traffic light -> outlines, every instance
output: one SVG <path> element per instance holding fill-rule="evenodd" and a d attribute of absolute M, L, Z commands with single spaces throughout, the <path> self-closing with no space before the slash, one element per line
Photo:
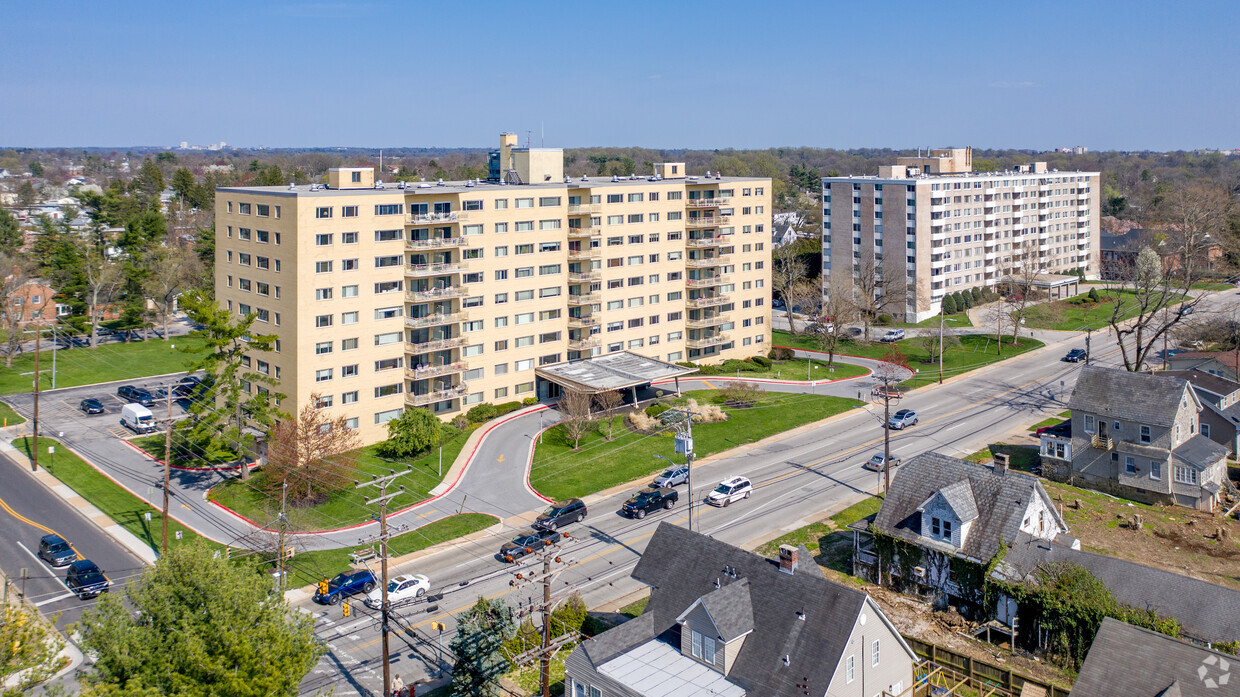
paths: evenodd
<path fill-rule="evenodd" d="M 348 618 L 350 615 L 350 603 L 348 599 L 342 600 L 342 607 L 343 617 Z"/>
<path fill-rule="evenodd" d="M 431 630 L 441 632 L 445 631 L 445 625 L 440 622 L 436 622 L 432 621 L 430 625 Z"/>
<path fill-rule="evenodd" d="M 318 582 L 318 591 L 319 595 L 327 595 L 329 588 L 328 579 L 323 579 Z"/>

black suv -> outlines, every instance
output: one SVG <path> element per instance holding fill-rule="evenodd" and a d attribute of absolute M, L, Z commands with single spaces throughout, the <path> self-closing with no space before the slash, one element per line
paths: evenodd
<path fill-rule="evenodd" d="M 148 390 L 130 385 L 125 385 L 117 388 L 117 396 L 126 403 L 137 403 L 149 407 L 153 405 L 155 401 L 153 396 Z"/>
<path fill-rule="evenodd" d="M 67 587 L 81 599 L 89 599 L 108 591 L 110 584 L 109 580 L 94 562 L 87 560 L 79 560 L 70 564 L 66 580 Z"/>
<path fill-rule="evenodd" d="M 78 554 L 65 539 L 55 534 L 49 534 L 42 537 L 39 544 L 38 556 L 54 567 L 66 566 L 78 559 Z"/>
<path fill-rule="evenodd" d="M 554 530 L 567 524 L 581 521 L 586 517 L 587 509 L 585 505 L 580 499 L 573 498 L 552 503 L 533 523 L 534 527 L 549 530 Z"/>
<path fill-rule="evenodd" d="M 642 489 L 622 504 L 620 512 L 624 515 L 640 519 L 645 517 L 647 513 L 654 511 L 660 508 L 670 509 L 678 500 L 678 493 L 675 489 L 668 487 L 661 488 L 653 487 L 647 487 Z"/>
<path fill-rule="evenodd" d="M 519 535 L 503 545 L 499 553 L 501 560 L 512 562 L 534 552 L 559 542 L 563 535 L 557 531 L 536 529 L 531 532 Z"/>

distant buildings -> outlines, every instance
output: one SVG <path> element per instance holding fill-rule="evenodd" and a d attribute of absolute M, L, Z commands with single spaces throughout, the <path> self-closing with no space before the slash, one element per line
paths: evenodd
<path fill-rule="evenodd" d="M 1110 234 L 1103 232 L 1100 236 L 1100 277 L 1105 280 L 1130 280 L 1136 258 L 1142 248 L 1149 247 L 1161 257 L 1165 274 L 1175 274 L 1184 267 L 1185 247 L 1194 247 L 1193 260 L 1197 273 L 1210 270 L 1223 261 L 1223 250 L 1218 242 L 1207 240 L 1194 244 L 1187 244 L 1176 231 L 1135 228 L 1123 234 Z"/>
<path fill-rule="evenodd" d="M 943 295 L 976 287 L 994 287 L 1006 277 L 1020 278 L 1028 268 L 1037 273 L 1063 273 L 1079 270 L 1095 278 L 1098 272 L 1099 228 L 1099 173 L 1049 171 L 1045 162 L 1033 162 L 1005 172 L 973 172 L 971 148 L 932 150 L 928 156 L 900 157 L 895 165 L 881 166 L 879 175 L 823 178 L 823 293 L 873 291 L 880 309 L 901 321 L 918 322 L 939 313 Z"/>

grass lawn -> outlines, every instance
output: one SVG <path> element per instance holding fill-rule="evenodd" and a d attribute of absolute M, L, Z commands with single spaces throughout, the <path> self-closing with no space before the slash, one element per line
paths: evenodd
<path fill-rule="evenodd" d="M 194 457 L 189 457 L 190 454 L 177 449 L 174 444 L 173 453 L 173 464 L 185 467 L 205 467 L 232 464 L 238 460 L 235 454 L 218 453 L 209 458 L 203 458 L 201 452 L 193 453 Z M 137 446 L 158 460 L 164 461 L 166 436 L 164 432 L 132 439 L 130 442 Z"/>
<path fill-rule="evenodd" d="M 413 465 L 413 472 L 394 481 L 394 485 L 404 485 L 405 491 L 388 502 L 389 509 L 394 511 L 410 506 L 428 497 L 428 492 L 443 480 L 439 472 L 439 449 L 434 450 L 409 462 L 394 462 L 378 458 L 372 445 L 354 451 L 347 456 L 356 460 L 359 480 L 365 481 L 371 475 L 386 475 L 391 470 Z M 377 490 L 350 487 L 332 495 L 328 500 L 316 506 L 288 510 L 288 516 L 294 529 L 307 531 L 341 528 L 369 521 L 372 516 L 371 508 L 364 504 L 365 499 L 375 495 Z M 232 480 L 212 488 L 209 493 L 209 500 L 214 501 L 253 521 L 263 524 L 273 521 L 279 509 L 279 491 L 270 496 L 264 492 L 264 473 L 260 470 L 256 470 L 248 482 Z M 448 471 L 469 435 L 467 431 L 444 443 L 442 450 L 443 472 Z"/>
<path fill-rule="evenodd" d="M 947 327 L 972 327 L 973 325 L 966 312 L 958 312 L 958 313 L 947 315 L 944 319 L 944 325 Z M 938 328 L 940 321 L 939 316 L 934 316 L 915 324 L 898 324 L 892 325 L 897 327 Z"/>
<path fill-rule="evenodd" d="M 53 455 L 48 456 L 47 447 L 52 445 L 60 446 L 56 440 L 42 436 L 39 440 L 39 465 L 153 549 L 159 551 L 162 534 L 162 514 L 159 509 L 148 504 L 108 478 L 67 449 L 58 447 Z M 187 544 L 202 537 L 170 518 L 169 523 L 169 546 Z M 15 448 L 29 456 L 29 438 L 24 437 L 13 441 Z M 180 504 L 174 496 L 169 504 L 174 508 Z M 144 514 L 149 512 L 152 518 L 148 523 L 144 518 Z M 182 540 L 176 540 L 176 531 L 182 532 Z M 163 496 L 158 492 L 152 495 Z"/>
<path fill-rule="evenodd" d="M 944 378 L 955 376 L 1028 351 L 1043 346 L 1042 342 L 1028 338 L 1020 338 L 1016 345 L 1010 344 L 1010 335 L 1005 335 L 1002 356 L 996 355 L 996 339 L 990 335 L 958 335 L 960 346 L 949 346 L 943 356 Z M 929 362 L 929 352 L 916 337 L 902 340 L 895 344 L 906 357 L 910 368 L 918 370 L 918 374 L 901 384 L 908 390 L 937 382 L 938 376 L 938 362 Z M 863 344 L 845 340 L 840 342 L 837 349 L 839 353 L 881 360 L 888 353 L 890 345 L 877 342 Z M 776 345 L 817 350 L 815 342 L 808 337 L 799 337 L 776 329 L 772 340 Z"/>
<path fill-rule="evenodd" d="M 793 380 L 808 380 L 810 360 L 797 358 L 795 359 L 774 361 L 771 368 L 751 372 L 743 371 L 739 372 L 739 379 L 754 379 L 759 378 Z M 857 377 L 867 373 L 867 369 L 862 366 L 841 362 L 838 358 L 829 369 L 825 360 L 813 360 L 813 380 L 833 380 Z M 707 379 L 714 376 L 738 378 L 738 372 L 723 372 L 700 376 Z"/>
<path fill-rule="evenodd" d="M 619 609 L 619 613 L 635 618 L 642 614 L 649 601 L 649 597 L 648 595 Z"/>
<path fill-rule="evenodd" d="M 652 437 L 629 431 L 623 423 L 623 417 L 616 416 L 615 439 L 609 442 L 595 429 L 580 439 L 580 450 L 574 451 L 560 426 L 550 429 L 536 449 L 530 479 L 533 488 L 550 498 L 559 499 L 582 496 L 645 476 L 663 468 L 666 463 L 653 457 L 654 454 L 673 456 L 672 434 L 670 429 Z M 724 422 L 694 425 L 694 450 L 699 458 L 765 438 L 771 435 L 845 411 L 862 403 L 852 399 L 815 395 L 767 392 L 762 402 L 750 409 L 725 409 L 731 418 Z M 704 403 L 712 400 L 712 391 L 703 390 L 683 393 Z"/>
<path fill-rule="evenodd" d="M 157 339 L 128 343 L 112 343 L 104 344 L 95 349 L 83 347 L 57 351 L 56 384 L 58 388 L 69 387 L 186 371 L 200 356 L 181 351 L 181 347 L 201 345 L 201 339 L 183 336 L 168 341 Z M 0 368 L 0 394 L 30 392 L 32 375 L 22 375 L 33 372 L 34 352 L 26 352 L 14 358 L 12 368 Z M 44 349 L 40 364 L 44 389 L 51 388 L 51 352 Z"/>
<path fill-rule="evenodd" d="M 465 513 L 447 517 L 427 524 L 392 538 L 389 542 L 389 556 L 396 557 L 414 552 L 488 528 L 499 522 L 498 518 L 487 514 Z M 352 567 L 349 555 L 357 548 L 296 552 L 289 570 L 289 587 L 297 587 L 315 583 L 323 578 L 329 578 Z"/>
<path fill-rule="evenodd" d="M 0 424 L 7 426 L 24 423 L 26 419 L 18 414 L 6 403 L 0 401 Z"/>
<path fill-rule="evenodd" d="M 850 563 L 853 545 L 853 533 L 846 529 L 848 525 L 877 512 L 882 502 L 882 497 L 869 496 L 824 520 L 807 525 L 761 545 L 756 552 L 768 557 L 776 557 L 781 544 L 805 545 L 819 565 L 848 576 L 847 580 L 860 583 L 859 579 L 850 576 L 852 569 Z"/>
<path fill-rule="evenodd" d="M 1025 311 L 1026 328 L 1074 331 L 1090 328 L 1097 330 L 1108 326 L 1114 306 L 1113 295 L 1115 291 L 1104 290 L 1099 292 L 1101 302 L 1096 303 L 1072 301 L 1084 301 L 1088 294 L 1083 294 L 1064 300 L 1051 301 L 1032 306 Z M 1121 319 L 1127 319 L 1135 315 L 1137 309 L 1135 304 L 1129 300 L 1125 312 L 1121 313 Z M 1131 297 L 1131 291 L 1118 291 Z"/>
<path fill-rule="evenodd" d="M 1029 427 L 1029 432 L 1035 432 L 1040 428 L 1047 426 L 1055 426 L 1070 418 L 1071 414 L 1071 410 L 1067 410 L 1054 417 L 1048 418 L 1034 424 Z"/>
<path fill-rule="evenodd" d="M 1039 463 L 1038 446 L 1033 446 L 1002 444 L 993 444 L 964 458 L 970 462 L 985 463 L 992 462 L 994 453 L 1009 454 L 1009 469 L 1026 472 L 1030 472 L 1033 466 Z"/>
<path fill-rule="evenodd" d="M 1230 290 L 1236 288 L 1233 284 L 1222 282 L 1199 281 L 1192 284 L 1190 287 L 1195 290 L 1216 291 Z"/>

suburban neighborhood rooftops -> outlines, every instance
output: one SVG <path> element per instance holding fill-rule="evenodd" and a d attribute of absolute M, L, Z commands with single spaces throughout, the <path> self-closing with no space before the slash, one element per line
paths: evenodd
<path fill-rule="evenodd" d="M 1183 379 L 1161 377 L 1144 373 L 1088 365 L 1081 368 L 1068 405 L 1074 413 L 1079 411 L 1108 418 L 1167 427 L 1172 425 L 1186 391 L 1195 403 L 1197 399 Z"/>
<path fill-rule="evenodd" d="M 697 368 L 689 368 L 625 351 L 613 353 L 536 368 L 536 375 L 565 387 L 591 393 L 622 389 L 649 383 L 656 380 L 683 376 L 697 372 Z"/>
<path fill-rule="evenodd" d="M 703 596 L 680 615 L 679 620 L 686 616 L 699 604 L 706 610 L 719 633 L 719 637 L 727 642 L 751 632 L 753 628 L 753 612 L 749 589 L 748 579 L 741 579 L 737 582 L 730 584 Z"/>
<path fill-rule="evenodd" d="M 1129 697 L 1218 697 L 1240 694 L 1240 659 L 1172 638 L 1157 632 L 1133 626 L 1111 618 L 1104 618 L 1072 689 L 1072 697 L 1112 697 L 1118 695 Z"/>
<path fill-rule="evenodd" d="M 728 678 L 700 662 L 682 655 L 678 647 L 659 639 L 651 639 L 598 666 L 598 672 L 648 697 L 745 697 L 746 690 L 731 682 Z"/>
<path fill-rule="evenodd" d="M 1194 387 L 1221 396 L 1228 395 L 1240 390 L 1240 384 L 1223 377 L 1195 369 L 1171 370 L 1159 372 L 1155 375 L 1182 379 L 1188 382 Z"/>
<path fill-rule="evenodd" d="M 1198 434 L 1193 436 L 1172 451 L 1174 458 L 1198 469 L 1203 469 L 1217 463 L 1227 455 L 1227 448 L 1205 436 Z"/>

